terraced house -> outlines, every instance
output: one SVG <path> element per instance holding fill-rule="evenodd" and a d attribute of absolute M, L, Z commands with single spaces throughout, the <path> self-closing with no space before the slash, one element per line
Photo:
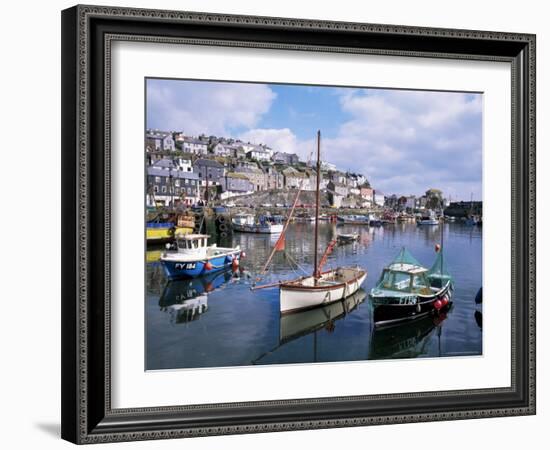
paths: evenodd
<path fill-rule="evenodd" d="M 199 180 L 197 174 L 179 170 L 167 169 L 159 167 L 148 167 L 147 172 L 147 191 L 146 198 L 147 206 L 156 206 L 160 205 L 169 206 L 173 206 L 179 203 L 187 205 L 193 205 L 199 200 Z"/>
<path fill-rule="evenodd" d="M 171 133 L 158 131 L 148 130 L 146 133 L 146 149 L 149 151 L 171 151 L 175 150 L 175 142 L 173 138 Z"/>

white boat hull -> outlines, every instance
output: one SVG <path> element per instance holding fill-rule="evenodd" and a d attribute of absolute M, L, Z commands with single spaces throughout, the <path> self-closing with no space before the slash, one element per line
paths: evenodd
<path fill-rule="evenodd" d="M 241 224 L 233 223 L 233 230 L 239 232 L 243 232 L 265 234 L 280 234 L 283 230 L 283 224 L 275 224 L 257 225 Z"/>
<path fill-rule="evenodd" d="M 359 290 L 367 275 L 366 271 L 359 269 L 351 269 L 347 268 L 346 271 L 355 271 L 355 274 L 345 278 L 341 282 L 335 281 L 330 284 L 324 281 L 332 277 L 339 269 L 327 272 L 323 274 L 317 285 L 314 284 L 314 276 L 308 277 L 292 282 L 280 284 L 280 313 L 285 313 L 312 308 L 345 299 Z"/>

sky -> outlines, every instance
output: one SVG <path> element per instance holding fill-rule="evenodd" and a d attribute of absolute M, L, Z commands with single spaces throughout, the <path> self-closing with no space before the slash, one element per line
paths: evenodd
<path fill-rule="evenodd" d="M 480 200 L 482 195 L 482 94 L 472 93 L 387 89 L 204 81 L 147 79 L 147 128 L 184 132 L 187 136 L 203 134 L 230 137 L 258 144 L 265 144 L 277 151 L 296 153 L 305 161 L 309 160 L 316 144 L 316 130 L 321 130 L 321 159 L 335 164 L 339 170 L 363 173 L 373 187 L 387 195 L 420 195 L 430 188 L 440 188 L 446 197 L 452 200 Z"/>

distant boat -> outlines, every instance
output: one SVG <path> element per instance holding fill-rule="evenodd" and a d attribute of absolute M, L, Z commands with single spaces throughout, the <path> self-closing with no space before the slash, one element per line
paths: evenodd
<path fill-rule="evenodd" d="M 269 216 L 260 216 L 257 221 L 253 214 L 238 214 L 232 218 L 233 231 L 266 234 L 274 234 L 281 233 L 283 229 L 283 225 L 280 220 Z"/>
<path fill-rule="evenodd" d="M 355 233 L 343 234 L 345 233 L 341 233 L 337 235 L 337 242 L 339 245 L 343 245 L 355 242 L 359 239 L 359 234 Z"/>
<path fill-rule="evenodd" d="M 274 284 L 261 286 L 255 289 L 279 286 L 279 297 L 280 313 L 284 314 L 331 303 L 344 299 L 358 291 L 367 276 L 367 271 L 359 267 L 339 267 L 325 271 L 321 270 L 336 245 L 336 240 L 331 240 L 319 262 L 318 259 L 319 218 L 320 200 L 321 161 L 320 156 L 320 130 L 317 134 L 317 178 L 315 212 L 315 217 L 313 273 L 290 281 L 283 281 Z M 282 233 L 274 247 L 262 271 L 265 272 L 276 251 L 284 251 L 285 243 L 285 233 L 298 201 L 302 186 L 300 184 L 297 195 Z"/>
<path fill-rule="evenodd" d="M 368 221 L 370 226 L 380 226 L 382 225 L 382 221 L 379 216 L 375 215 L 377 214 L 370 213 L 367 215 Z"/>
<path fill-rule="evenodd" d="M 393 324 L 436 314 L 447 309 L 451 303 L 452 289 L 452 278 L 446 269 L 443 258 L 443 251 L 440 247 L 434 264 L 429 270 L 421 265 L 404 247 L 395 259 L 385 267 L 377 284 L 370 292 L 370 297 L 373 308 L 373 313 L 375 326 L 381 326 Z"/>
<path fill-rule="evenodd" d="M 241 251 L 239 246 L 232 248 L 222 248 L 215 245 L 208 246 L 207 241 L 210 235 L 196 234 L 189 234 L 185 235 L 176 235 L 175 250 L 169 250 L 163 253 L 160 259 L 165 271 L 166 275 L 169 279 L 186 278 L 194 278 L 227 268 L 233 266 L 238 266 L 241 255 Z"/>
<path fill-rule="evenodd" d="M 437 225 L 440 223 L 439 222 L 436 217 L 435 212 L 430 210 L 425 213 L 418 219 L 417 224 L 418 225 Z"/>
<path fill-rule="evenodd" d="M 337 221 L 342 224 L 364 225 L 368 225 L 370 224 L 370 220 L 369 216 L 363 215 L 338 215 L 337 217 Z"/>
<path fill-rule="evenodd" d="M 317 220 L 316 219 L 315 217 L 310 215 L 302 214 L 303 215 L 295 216 L 294 221 L 297 223 L 313 223 Z"/>

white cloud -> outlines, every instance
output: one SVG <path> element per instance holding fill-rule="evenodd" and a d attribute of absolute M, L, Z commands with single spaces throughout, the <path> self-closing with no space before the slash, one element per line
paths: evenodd
<path fill-rule="evenodd" d="M 343 170 L 352 170 L 363 172 L 370 180 L 373 186 L 387 193 L 408 194 L 419 194 L 431 187 L 438 187 L 455 197 L 467 198 L 472 191 L 477 199 L 481 197 L 481 95 L 419 91 L 381 90 L 354 90 L 340 94 L 341 109 L 351 117 L 340 126 L 337 136 L 324 140 L 323 151 L 326 158 Z"/>
<path fill-rule="evenodd" d="M 298 154 L 302 159 L 307 161 L 315 147 L 314 141 L 304 141 L 298 140 L 297 136 L 288 128 L 284 128 L 282 129 L 252 129 L 238 136 L 242 141 L 260 144 L 264 144 L 272 148 L 276 151 Z"/>
<path fill-rule="evenodd" d="M 147 89 L 147 127 L 168 130 L 179 130 L 192 135 L 201 133 L 221 135 L 227 134 L 228 129 L 234 127 L 254 127 L 263 115 L 268 112 L 276 95 L 268 86 L 260 84 L 228 83 L 199 83 L 182 80 L 148 80 Z"/>

